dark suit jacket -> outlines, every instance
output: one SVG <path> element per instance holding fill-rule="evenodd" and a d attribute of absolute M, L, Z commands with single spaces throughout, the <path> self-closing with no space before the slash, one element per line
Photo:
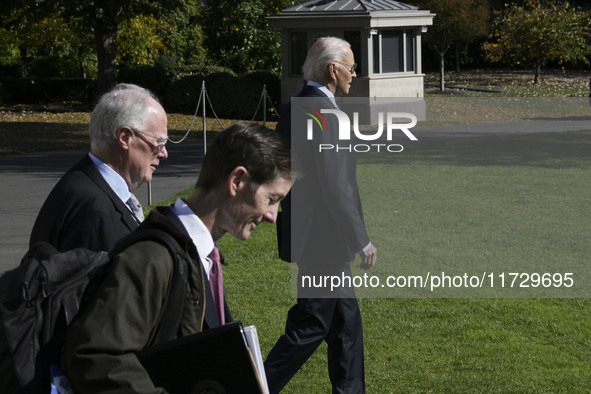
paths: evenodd
<path fill-rule="evenodd" d="M 39 241 L 47 241 L 61 251 L 82 247 L 97 251 L 109 251 L 115 246 L 116 242 L 138 226 L 126 204 L 122 202 L 104 179 L 88 155 L 86 155 L 64 175 L 49 194 L 38 215 L 33 228 L 30 240 L 30 246 Z"/>
<path fill-rule="evenodd" d="M 339 264 L 352 261 L 356 252 L 369 244 L 369 238 L 365 229 L 363 214 L 356 178 L 356 162 L 355 153 L 346 150 L 318 151 L 319 144 L 348 145 L 352 141 L 338 141 L 338 123 L 335 115 L 329 114 L 323 115 L 327 123 L 323 132 L 315 125 L 312 141 L 307 140 L 307 122 L 310 110 L 333 109 L 335 105 L 322 91 L 315 87 L 305 86 L 295 100 L 283 109 L 277 130 L 292 143 L 292 154 L 298 162 L 302 175 L 295 183 L 287 198 L 282 201 L 282 210 L 281 219 L 278 223 L 278 231 L 280 243 L 280 256 L 283 260 L 304 263 L 308 261 L 316 263 Z"/>

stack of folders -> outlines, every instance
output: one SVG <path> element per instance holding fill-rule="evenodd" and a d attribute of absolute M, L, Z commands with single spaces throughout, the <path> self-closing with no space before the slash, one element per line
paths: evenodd
<path fill-rule="evenodd" d="M 165 343 L 139 352 L 137 356 L 157 387 L 161 387 L 173 394 L 226 394 L 239 393 L 268 394 L 268 390 L 256 328 L 252 326 L 244 328 L 240 322 L 233 322 L 228 324 Z"/>

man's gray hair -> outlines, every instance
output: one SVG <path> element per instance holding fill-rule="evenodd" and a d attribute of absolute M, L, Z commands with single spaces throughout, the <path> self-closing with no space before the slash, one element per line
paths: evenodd
<path fill-rule="evenodd" d="M 306 59 L 302 68 L 304 80 L 317 82 L 325 79 L 326 68 L 330 63 L 343 60 L 343 56 L 350 47 L 350 44 L 346 41 L 337 37 L 322 37 L 315 42 L 309 50 Z"/>
<path fill-rule="evenodd" d="M 89 133 L 91 146 L 91 150 L 98 148 L 103 145 L 112 143 L 116 139 L 118 130 L 123 126 L 127 126 L 135 130 L 142 131 L 148 118 L 148 113 L 152 107 L 149 103 L 150 99 L 158 100 L 154 94 L 148 90 L 136 85 L 122 83 L 117 85 L 110 91 L 102 95 L 91 114 L 89 126 Z"/>

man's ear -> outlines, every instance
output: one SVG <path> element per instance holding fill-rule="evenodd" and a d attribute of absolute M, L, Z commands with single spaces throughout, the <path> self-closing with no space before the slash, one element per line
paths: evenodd
<path fill-rule="evenodd" d="M 124 150 L 128 150 L 130 145 L 130 141 L 132 136 L 132 131 L 129 127 L 125 126 L 123 126 L 117 130 L 116 135 L 116 142 L 119 147 Z"/>
<path fill-rule="evenodd" d="M 328 73 L 331 81 L 336 81 L 337 77 L 336 76 L 336 64 L 332 63 L 331 62 L 328 66 Z"/>
<path fill-rule="evenodd" d="M 245 186 L 249 180 L 249 176 L 248 171 L 244 166 L 238 166 L 232 171 L 228 177 L 227 183 L 228 191 L 231 196 L 235 196 L 239 190 Z"/>

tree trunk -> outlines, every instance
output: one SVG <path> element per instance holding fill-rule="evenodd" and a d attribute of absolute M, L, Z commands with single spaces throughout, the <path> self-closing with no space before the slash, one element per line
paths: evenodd
<path fill-rule="evenodd" d="M 116 24 L 112 24 L 106 25 L 99 22 L 95 27 L 95 36 L 97 51 L 98 74 L 97 89 L 97 95 L 99 96 L 111 89 L 116 83 L 116 48 L 117 26 Z"/>
<path fill-rule="evenodd" d="M 83 80 L 87 78 L 86 67 L 86 63 L 84 59 L 84 52 L 81 46 L 78 49 L 78 61 L 80 72 L 80 76 Z"/>
<path fill-rule="evenodd" d="M 444 92 L 443 91 L 445 90 L 445 86 L 444 77 L 445 69 L 444 58 L 445 52 L 441 52 L 439 53 L 440 57 L 440 91 Z"/>
<path fill-rule="evenodd" d="M 97 88 L 97 93 L 99 96 L 111 89 L 116 83 L 116 65 L 117 47 L 116 43 L 119 17 L 122 11 L 120 2 L 113 0 L 107 0 L 102 9 L 104 13 L 95 23 L 95 38 L 97 50 L 98 75 Z"/>
<path fill-rule="evenodd" d="M 540 81 L 541 66 L 539 65 L 537 65 L 535 69 L 535 79 L 534 81 L 535 85 L 539 85 Z"/>
<path fill-rule="evenodd" d="M 460 43 L 458 42 L 456 42 L 455 48 L 456 52 L 455 56 L 456 64 L 456 70 L 455 70 L 458 74 L 461 72 L 460 67 L 460 47 Z"/>

